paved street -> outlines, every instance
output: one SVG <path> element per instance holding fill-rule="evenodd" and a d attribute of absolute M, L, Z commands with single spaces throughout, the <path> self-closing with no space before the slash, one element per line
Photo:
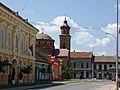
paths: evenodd
<path fill-rule="evenodd" d="M 42 88 L 38 87 L 40 88 L 28 89 L 29 90 L 115 90 L 115 82 L 109 81 L 100 81 L 98 82 L 86 82 L 72 83 L 65 83 L 57 86 L 47 87 L 40 87 Z"/>
<path fill-rule="evenodd" d="M 115 87 L 116 83 L 112 81 L 105 81 L 97 80 L 93 81 L 89 80 L 84 80 L 80 82 L 73 82 L 75 83 L 71 82 L 73 83 L 67 82 L 56 82 L 45 84 L 39 84 L 28 86 L 14 87 L 9 88 L 9 90 L 115 90 Z M 8 90 L 8 88 L 3 88 L 5 89 L 0 89 L 1 90 Z"/>

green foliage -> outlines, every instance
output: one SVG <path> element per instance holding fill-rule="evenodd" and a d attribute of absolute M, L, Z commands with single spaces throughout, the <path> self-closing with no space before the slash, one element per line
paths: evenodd
<path fill-rule="evenodd" d="M 73 67 L 68 67 L 70 66 L 66 67 L 62 70 L 62 75 L 66 78 L 70 78 L 70 77 L 74 72 L 72 68 Z"/>
<path fill-rule="evenodd" d="M 52 68 L 51 70 L 52 67 L 50 63 L 47 68 L 47 73 L 52 73 Z"/>
<path fill-rule="evenodd" d="M 15 68 L 13 68 L 12 71 L 12 80 L 15 80 Z"/>
<path fill-rule="evenodd" d="M 7 59 L 3 61 L 3 66 L 13 65 L 9 62 L 9 61 L 8 57 Z"/>
<path fill-rule="evenodd" d="M 25 74 L 30 74 L 32 71 L 32 65 L 25 67 L 22 69 L 22 72 Z"/>
<path fill-rule="evenodd" d="M 23 76 L 22 71 L 22 69 L 20 69 L 19 76 L 20 81 L 21 80 Z"/>
<path fill-rule="evenodd" d="M 4 67 L 2 64 L 2 61 L 0 61 L 0 72 L 5 72 Z"/>
<path fill-rule="evenodd" d="M 9 65 L 13 65 L 11 64 L 10 63 L 8 58 L 5 60 L 0 60 L 0 72 L 5 72 L 4 67 Z"/>

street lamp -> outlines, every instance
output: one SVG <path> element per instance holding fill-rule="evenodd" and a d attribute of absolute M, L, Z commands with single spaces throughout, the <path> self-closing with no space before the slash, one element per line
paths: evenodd
<path fill-rule="evenodd" d="M 113 34 L 109 33 L 106 33 L 104 34 L 108 34 L 112 36 L 116 39 L 116 90 L 120 90 L 118 88 L 118 33 L 117 31 L 117 36 L 116 38 Z"/>
<path fill-rule="evenodd" d="M 119 33 L 118 26 L 118 0 L 117 1 L 117 31 L 116 35 L 117 33 L 116 42 L 116 90 L 119 90 L 118 85 L 118 31 Z"/>
<path fill-rule="evenodd" d="M 112 36 L 115 38 L 116 41 L 116 36 L 110 33 L 104 33 Z"/>
<path fill-rule="evenodd" d="M 118 38 L 119 31 L 118 28 L 119 30 L 118 23 L 118 7 L 119 9 L 118 4 L 118 0 L 117 1 L 117 27 L 116 38 L 113 34 L 107 33 L 105 34 L 109 34 L 113 36 L 116 40 L 116 90 L 119 90 L 118 85 L 118 40 L 119 36 Z"/>

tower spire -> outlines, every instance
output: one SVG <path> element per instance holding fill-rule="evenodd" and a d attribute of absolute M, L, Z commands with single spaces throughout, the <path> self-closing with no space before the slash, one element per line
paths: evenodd
<path fill-rule="evenodd" d="M 66 20 L 66 13 L 65 15 L 65 22 Z"/>
<path fill-rule="evenodd" d="M 44 34 L 43 29 L 42 27 L 42 34 Z"/>

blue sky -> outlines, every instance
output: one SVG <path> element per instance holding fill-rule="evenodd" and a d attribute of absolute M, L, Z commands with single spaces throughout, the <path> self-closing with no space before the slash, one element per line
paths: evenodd
<path fill-rule="evenodd" d="M 20 15 L 24 18 L 28 18 L 29 22 L 34 25 L 34 26 L 40 30 L 40 34 L 43 27 L 45 33 L 49 35 L 55 40 L 55 44 L 56 48 L 59 48 L 59 40 L 60 28 L 59 28 L 63 23 L 65 17 L 65 13 L 69 25 L 71 28 L 71 37 L 72 35 L 71 42 L 71 51 L 75 50 L 78 51 L 94 51 L 94 54 L 97 55 L 113 55 L 117 54 L 115 52 L 116 47 L 115 43 L 116 41 L 114 37 L 110 35 L 106 35 L 105 32 L 110 33 L 114 35 L 116 35 L 116 1 L 118 0 L 17 0 L 19 1 L 13 0 L 0 0 L 2 3 L 14 11 L 19 11 L 19 15 Z M 120 0 L 119 1 L 119 12 L 120 10 Z M 27 1 L 27 5 L 26 3 Z"/>

